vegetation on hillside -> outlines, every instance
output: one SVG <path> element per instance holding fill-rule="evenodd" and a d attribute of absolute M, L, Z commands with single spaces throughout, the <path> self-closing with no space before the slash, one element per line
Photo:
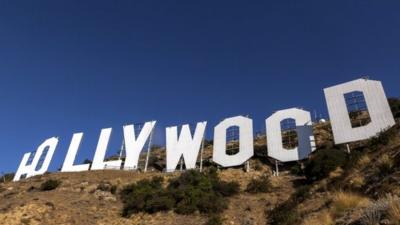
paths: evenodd
<path fill-rule="evenodd" d="M 167 185 L 164 185 L 164 181 L 162 177 L 155 177 L 150 180 L 145 179 L 133 184 L 124 187 L 120 194 L 122 200 L 124 204 L 122 215 L 126 217 L 139 212 L 156 213 L 156 212 L 173 210 L 179 214 L 191 214 L 198 212 L 213 216 L 211 221 L 219 221 L 214 217 L 227 208 L 228 202 L 227 197 L 237 194 L 239 191 L 239 184 L 236 182 L 225 182 L 220 180 L 215 170 L 209 170 L 208 172 L 202 173 L 192 170 L 183 173 L 178 177 L 169 181 Z"/>
<path fill-rule="evenodd" d="M 395 118 L 400 118 L 400 98 L 389 98 L 388 101 L 391 108 L 392 113 Z"/>
<path fill-rule="evenodd" d="M 295 193 L 286 201 L 277 205 L 271 210 L 266 212 L 267 216 L 267 224 L 275 225 L 279 224 L 288 225 L 318 225 L 322 224 L 327 225 L 339 224 L 360 225 L 381 224 L 400 225 L 400 186 L 398 185 L 400 168 L 400 143 L 399 136 L 400 127 L 397 123 L 394 127 L 382 132 L 366 141 L 359 142 L 351 152 L 347 152 L 345 146 L 337 146 L 333 148 L 318 149 L 305 163 L 304 169 L 300 166 L 296 165 L 291 168 L 291 174 L 305 175 L 304 185 L 299 185 Z M 314 208 L 318 206 L 318 211 Z"/>
<path fill-rule="evenodd" d="M 50 191 L 56 189 L 62 182 L 60 180 L 50 179 L 46 181 L 41 184 L 40 189 L 42 191 Z"/>
<path fill-rule="evenodd" d="M 268 175 L 264 175 L 258 178 L 253 178 L 248 184 L 246 190 L 246 192 L 255 194 L 258 193 L 266 193 L 272 190 L 272 185 L 270 179 Z"/>
<path fill-rule="evenodd" d="M 2 183 L 9 182 L 13 180 L 15 174 L 13 173 L 8 173 L 4 174 L 4 175 L 0 177 L 0 183 Z"/>

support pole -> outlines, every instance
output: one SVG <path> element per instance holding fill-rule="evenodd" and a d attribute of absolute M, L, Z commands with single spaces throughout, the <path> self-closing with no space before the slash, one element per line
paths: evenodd
<path fill-rule="evenodd" d="M 119 154 L 119 160 L 121 160 L 123 152 L 125 149 L 125 142 L 123 138 L 122 142 Z"/>
<path fill-rule="evenodd" d="M 349 144 L 346 144 L 347 149 L 347 153 L 350 154 L 351 152 L 351 150 Z"/>
<path fill-rule="evenodd" d="M 149 139 L 147 152 L 146 157 L 144 172 L 147 172 L 148 166 L 149 157 L 151 149 L 152 141 L 153 133 L 154 129 L 154 126 L 152 130 L 153 131 L 151 131 Z"/>
<path fill-rule="evenodd" d="M 279 176 L 279 169 L 278 162 L 279 161 L 275 160 L 276 172 L 276 176 Z"/>
<path fill-rule="evenodd" d="M 203 158 L 204 146 L 205 138 L 203 135 L 202 145 L 201 143 L 200 158 L 200 172 L 202 172 L 203 166 Z"/>
<path fill-rule="evenodd" d="M 318 111 L 314 110 L 314 122 L 317 123 L 318 123 L 317 116 L 317 112 Z"/>
<path fill-rule="evenodd" d="M 250 161 L 247 161 L 246 164 L 246 170 L 245 168 L 246 172 L 250 172 Z"/>
<path fill-rule="evenodd" d="M 180 163 L 180 171 L 184 170 L 183 169 L 183 159 L 181 156 Z"/>

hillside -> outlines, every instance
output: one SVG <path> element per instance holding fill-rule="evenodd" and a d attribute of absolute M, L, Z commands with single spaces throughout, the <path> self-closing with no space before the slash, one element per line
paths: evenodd
<path fill-rule="evenodd" d="M 123 194 L 127 189 L 128 185 L 157 177 L 163 177 L 162 186 L 167 190 L 182 177 L 182 173 L 161 173 L 155 169 L 149 173 L 107 170 L 109 171 L 93 171 L 77 173 L 51 173 L 14 183 L 8 182 L 0 183 L 0 224 L 12 225 L 17 224 L 45 225 L 50 224 L 88 225 L 95 224 L 167 224 L 228 224 L 249 225 L 262 224 L 313 225 L 346 224 L 400 224 L 400 180 L 400 127 L 398 123 L 392 128 L 369 140 L 351 144 L 351 152 L 347 154 L 345 146 L 334 146 L 329 123 L 316 124 L 314 128 L 318 149 L 309 159 L 299 163 L 291 163 L 281 166 L 280 177 L 272 176 L 273 164 L 265 158 L 266 149 L 265 137 L 260 137 L 255 140 L 256 153 L 250 164 L 251 168 L 250 172 L 245 172 L 243 168 L 218 169 L 217 174 L 223 184 L 234 182 L 239 184 L 239 189 L 221 198 L 227 205 L 221 213 L 205 212 L 194 209 L 181 213 L 173 206 L 166 210 L 160 197 L 159 202 L 149 205 L 158 209 L 148 208 L 141 211 L 136 209 L 135 213 L 122 216 L 126 203 Z M 153 169 L 162 164 L 163 150 L 159 149 L 153 152 Z M 206 158 L 211 156 L 212 142 L 205 151 Z M 50 179 L 61 183 L 52 187 L 46 182 Z M 267 184 L 262 184 L 259 180 L 267 180 Z M 212 165 L 208 165 L 206 169 L 211 171 Z M 193 188 L 193 192 L 199 191 Z"/>

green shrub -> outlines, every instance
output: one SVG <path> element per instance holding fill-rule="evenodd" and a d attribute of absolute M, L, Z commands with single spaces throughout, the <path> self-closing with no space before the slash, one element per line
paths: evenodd
<path fill-rule="evenodd" d="M 395 118 L 399 118 L 400 116 L 400 99 L 398 98 L 389 98 L 388 101 L 391 108 L 392 113 Z"/>
<path fill-rule="evenodd" d="M 174 205 L 174 201 L 171 195 L 167 192 L 163 188 L 162 184 L 163 180 L 161 177 L 155 177 L 150 180 L 145 179 L 140 181 L 135 184 L 127 185 L 121 192 L 121 198 L 124 204 L 122 215 L 125 217 L 129 217 L 130 215 L 135 213 L 140 212 L 154 213 L 160 211 L 164 211 L 172 209 Z"/>
<path fill-rule="evenodd" d="M 50 179 L 46 181 L 41 184 L 40 189 L 42 191 L 50 191 L 56 189 L 62 182 L 58 180 L 52 179 Z"/>
<path fill-rule="evenodd" d="M 221 194 L 222 196 L 227 197 L 232 196 L 240 192 L 240 185 L 236 182 L 229 182 L 221 181 L 219 182 L 214 182 L 213 184 L 213 188 L 216 192 Z"/>
<path fill-rule="evenodd" d="M 377 150 L 382 146 L 387 145 L 390 141 L 398 132 L 397 127 L 393 127 L 382 131 L 375 136 L 369 139 L 369 144 L 368 142 L 369 147 L 373 150 Z"/>
<path fill-rule="evenodd" d="M 254 165 L 254 170 L 257 171 L 262 171 L 263 169 L 262 163 L 261 162 L 257 160 Z"/>
<path fill-rule="evenodd" d="M 261 159 L 266 159 L 264 158 L 268 157 L 268 149 L 266 145 L 254 145 L 254 157 Z"/>
<path fill-rule="evenodd" d="M 193 170 L 184 173 L 179 177 L 171 181 L 168 187 L 168 189 L 176 201 L 177 205 L 175 211 L 180 214 L 190 214 L 198 210 L 203 213 L 218 213 L 223 211 L 227 206 L 226 201 L 223 200 L 223 196 L 232 194 L 235 190 L 234 185 L 221 182 L 215 172 L 216 171 L 210 171 L 207 175 Z"/>
<path fill-rule="evenodd" d="M 33 186 L 30 186 L 27 190 L 27 192 L 32 192 L 36 190 L 37 189 Z"/>
<path fill-rule="evenodd" d="M 96 189 L 99 190 L 107 192 L 109 191 L 109 185 L 105 183 L 100 183 L 97 187 Z"/>
<path fill-rule="evenodd" d="M 246 191 L 246 192 L 253 193 L 266 193 L 270 191 L 271 191 L 272 187 L 269 176 L 264 175 L 256 179 L 252 179 L 247 186 Z"/>
<path fill-rule="evenodd" d="M 304 174 L 303 169 L 302 169 L 300 164 L 297 163 L 290 168 L 290 172 L 292 175 L 299 176 L 303 176 Z"/>
<path fill-rule="evenodd" d="M 311 196 L 310 191 L 310 187 L 309 185 L 306 185 L 298 187 L 292 197 L 296 202 L 302 202 L 307 198 Z"/>
<path fill-rule="evenodd" d="M 322 179 L 328 177 L 329 173 L 335 170 L 336 168 L 345 166 L 348 158 L 346 153 L 344 151 L 337 149 L 325 149 L 316 152 L 306 163 L 304 171 L 305 175 L 309 181 L 321 180 Z"/>
<path fill-rule="evenodd" d="M 224 182 L 219 179 L 215 171 L 211 171 L 207 173 L 202 173 L 192 170 L 181 174 L 180 176 L 170 181 L 168 187 L 163 187 L 163 179 L 158 177 L 148 180 L 142 180 L 134 184 L 126 186 L 120 193 L 121 198 L 124 204 L 122 215 L 128 217 L 132 214 L 139 212 L 156 213 L 154 212 L 173 210 L 179 214 L 191 214 L 197 211 L 207 214 L 214 214 L 222 212 L 227 206 L 227 201 L 223 197 L 231 196 L 239 192 L 239 184 L 232 182 Z"/>
<path fill-rule="evenodd" d="M 206 224 L 204 225 L 222 225 L 223 223 L 223 221 L 219 215 L 211 215 L 208 220 Z"/>
<path fill-rule="evenodd" d="M 297 206 L 301 203 L 307 198 L 310 197 L 310 190 L 311 186 L 305 185 L 297 188 L 295 192 L 290 197 L 288 200 L 278 205 L 271 210 L 266 212 L 267 216 L 267 225 L 296 225 L 301 224 L 301 215 L 297 210 Z"/>
<path fill-rule="evenodd" d="M 288 201 L 281 204 L 273 208 L 271 211 L 267 212 L 268 217 L 267 224 L 270 225 L 296 225 L 300 224 L 301 220 L 301 217 L 297 211 L 295 207 L 295 202 L 291 200 L 288 200 Z"/>
<path fill-rule="evenodd" d="M 201 197 L 199 201 L 198 208 L 201 213 L 211 214 L 214 213 L 220 213 L 224 211 L 227 208 L 228 204 L 227 200 L 223 198 L 215 193 L 209 193 L 211 194 L 206 194 L 205 197 Z"/>
<path fill-rule="evenodd" d="M 15 174 L 13 173 L 7 173 L 0 177 L 0 183 L 7 182 L 9 182 L 13 180 Z"/>
<path fill-rule="evenodd" d="M 109 192 L 113 194 L 115 194 L 117 190 L 118 187 L 115 185 L 113 185 L 109 183 L 105 183 L 101 182 L 97 187 L 97 190 L 100 190 L 105 192 Z"/>
<path fill-rule="evenodd" d="M 112 185 L 110 189 L 110 191 L 112 194 L 116 194 L 118 188 L 117 185 Z"/>

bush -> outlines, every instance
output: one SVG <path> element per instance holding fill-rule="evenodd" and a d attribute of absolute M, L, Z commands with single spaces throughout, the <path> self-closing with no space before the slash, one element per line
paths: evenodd
<path fill-rule="evenodd" d="M 264 175 L 256 179 L 252 179 L 247 186 L 246 191 L 246 192 L 253 193 L 266 193 L 270 191 L 271 191 L 272 187 L 269 176 Z"/>
<path fill-rule="evenodd" d="M 389 98 L 388 101 L 391 108 L 392 113 L 395 118 L 399 118 L 400 116 L 400 99 L 398 98 Z"/>
<path fill-rule="evenodd" d="M 268 157 L 268 149 L 266 145 L 254 145 L 254 156 L 260 159 L 264 159 L 264 158 Z"/>
<path fill-rule="evenodd" d="M 116 185 L 112 185 L 110 189 L 110 191 L 112 194 L 116 194 L 118 187 Z"/>
<path fill-rule="evenodd" d="M 62 182 L 58 180 L 52 179 L 50 179 L 41 184 L 40 189 L 42 191 L 50 191 L 56 189 Z"/>
<path fill-rule="evenodd" d="M 236 182 L 229 182 L 221 181 L 219 182 L 214 182 L 213 185 L 213 190 L 225 197 L 229 197 L 239 193 L 240 189 L 240 185 Z"/>
<path fill-rule="evenodd" d="M 380 133 L 373 137 L 369 139 L 368 146 L 373 150 L 377 150 L 382 146 L 387 145 L 390 141 L 396 135 L 398 131 L 396 127 L 381 131 Z"/>
<path fill-rule="evenodd" d="M 104 182 L 100 183 L 97 187 L 97 190 L 100 190 L 105 192 L 109 192 L 113 194 L 115 194 L 117 190 L 118 187 L 116 185 L 112 185 L 109 183 L 102 183 Z"/>
<path fill-rule="evenodd" d="M 227 201 L 223 197 L 231 196 L 239 192 L 239 185 L 235 182 L 224 182 L 219 179 L 215 171 L 211 171 L 207 173 L 202 173 L 192 170 L 181 174 L 178 178 L 172 179 L 167 187 L 162 187 L 163 179 L 159 177 L 154 178 L 151 180 L 142 180 L 134 184 L 126 186 L 120 193 L 124 205 L 122 215 L 127 217 L 134 213 L 141 212 L 153 213 L 161 211 L 166 211 L 174 209 L 177 214 L 191 214 L 197 211 L 208 214 L 214 214 L 222 212 L 227 206 Z"/>
<path fill-rule="evenodd" d="M 171 195 L 163 189 L 162 185 L 163 179 L 159 177 L 155 177 L 150 180 L 145 179 L 140 181 L 135 184 L 127 185 L 121 192 L 121 198 L 124 204 L 122 215 L 125 217 L 128 217 L 132 214 L 139 212 L 155 213 L 156 212 L 169 210 L 173 208 L 175 202 Z"/>
<path fill-rule="evenodd" d="M 339 192 L 335 194 L 332 204 L 332 209 L 333 215 L 337 218 L 343 215 L 346 211 L 354 209 L 358 207 L 363 207 L 368 206 L 370 202 L 369 199 L 356 194 L 345 192 Z"/>
<path fill-rule="evenodd" d="M 297 188 L 295 193 L 294 193 L 292 197 L 298 202 L 302 202 L 311 196 L 310 192 L 310 188 L 312 188 L 308 185 L 304 185 Z"/>
<path fill-rule="evenodd" d="M 291 200 L 288 200 L 288 201 L 281 204 L 276 207 L 271 211 L 268 212 L 268 220 L 267 224 L 270 225 L 296 225 L 300 224 L 301 220 L 301 218 L 295 207 L 295 202 Z"/>
<path fill-rule="evenodd" d="M 304 186 L 300 186 L 296 191 L 287 201 L 280 204 L 267 213 L 268 214 L 268 220 L 267 224 L 272 225 L 296 225 L 301 224 L 301 216 L 297 210 L 297 205 L 303 201 L 310 196 L 310 186 L 306 185 Z"/>
<path fill-rule="evenodd" d="M 360 224 L 377 224 L 384 219 L 388 219 L 390 224 L 399 224 L 400 220 L 400 198 L 396 196 L 392 196 L 391 194 L 387 194 L 386 196 L 375 201 L 371 203 L 362 211 L 360 219 Z"/>
<path fill-rule="evenodd" d="M 297 163 L 298 164 L 293 165 L 290 169 L 290 173 L 293 175 L 298 176 L 302 176 L 304 175 L 303 168 L 302 170 L 301 165 Z"/>
<path fill-rule="evenodd" d="M 232 194 L 235 190 L 235 185 L 221 182 L 218 177 L 215 171 L 213 170 L 206 174 L 191 170 L 180 175 L 181 176 L 171 181 L 167 189 L 173 194 L 177 204 L 175 211 L 180 214 L 190 214 L 198 210 L 203 213 L 218 213 L 223 211 L 227 206 L 226 201 L 223 200 L 223 196 Z"/>
<path fill-rule="evenodd" d="M 37 189 L 33 186 L 30 186 L 27 190 L 27 192 L 32 192 L 36 190 Z"/>
<path fill-rule="evenodd" d="M 383 177 L 389 174 L 393 171 L 394 164 L 393 161 L 388 154 L 384 154 L 378 161 L 377 166 L 379 175 Z"/>
<path fill-rule="evenodd" d="M 224 224 L 221 222 L 223 222 L 220 216 L 218 215 L 214 215 L 210 216 L 206 224 L 204 225 L 220 225 Z"/>
<path fill-rule="evenodd" d="M 348 159 L 347 155 L 344 151 L 336 149 L 331 149 L 327 150 L 321 150 L 316 152 L 306 163 L 304 171 L 305 175 L 309 181 L 313 181 L 320 180 L 327 177 L 333 171 L 338 167 L 344 167 L 346 164 Z"/>
<path fill-rule="evenodd" d="M 254 169 L 256 171 L 262 171 L 263 169 L 262 163 L 258 160 L 256 162 L 255 160 Z"/>
<path fill-rule="evenodd" d="M 8 174 L 4 174 L 1 178 L 0 176 L 0 183 L 9 182 L 13 180 L 15 174 L 13 173 L 6 173 Z"/>

